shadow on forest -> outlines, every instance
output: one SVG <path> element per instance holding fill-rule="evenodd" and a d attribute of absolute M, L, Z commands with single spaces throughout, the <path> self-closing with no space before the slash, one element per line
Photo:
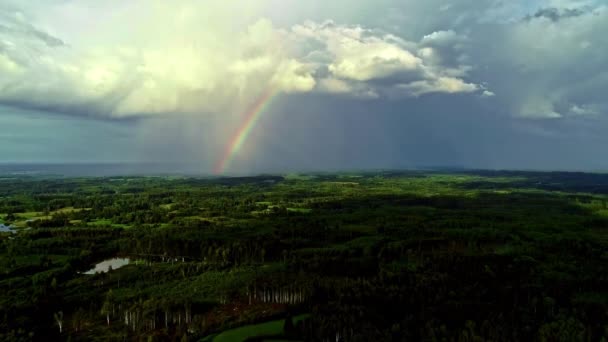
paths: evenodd
<path fill-rule="evenodd" d="M 597 194 L 608 194 L 608 174 L 573 172 L 536 172 L 514 171 L 489 171 L 482 170 L 478 171 L 466 171 L 461 174 L 489 177 L 490 179 L 486 181 L 473 181 L 465 184 L 463 187 L 467 189 L 505 189 L 510 188 L 533 189 L 538 189 L 550 191 L 573 192 L 581 192 Z M 516 179 L 512 181 L 504 182 L 493 182 L 490 178 L 499 178 L 507 177 Z"/>
<path fill-rule="evenodd" d="M 348 281 L 322 282 L 313 300 L 318 305 L 314 323 L 349 336 L 375 336 L 374 328 L 388 329 L 387 316 L 397 336 L 416 340 L 431 336 L 455 336 L 464 325 L 466 334 L 484 340 L 528 340 L 555 336 L 571 336 L 575 341 L 581 336 L 600 336 L 607 317 L 604 311 L 608 279 L 596 276 L 607 271 L 605 247 L 608 219 L 560 194 L 548 193 L 482 193 L 472 197 L 395 195 L 376 196 L 319 203 L 315 205 L 316 214 L 330 216 L 340 228 L 325 236 L 331 247 L 314 249 L 311 253 L 300 254 L 298 268 L 323 277 L 347 276 Z M 376 227 L 376 232 L 361 230 L 362 225 Z M 363 281 L 355 280 L 358 274 L 369 278 Z M 581 312 L 595 312 L 599 316 L 589 316 Z M 359 229 L 353 231 L 351 223 Z"/>

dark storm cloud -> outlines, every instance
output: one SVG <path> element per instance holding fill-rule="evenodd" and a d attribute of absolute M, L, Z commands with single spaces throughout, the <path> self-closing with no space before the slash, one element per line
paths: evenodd
<path fill-rule="evenodd" d="M 533 18 L 547 18 L 555 22 L 559 21 L 560 19 L 567 18 L 576 17 L 585 14 L 585 11 L 580 9 L 571 9 L 567 8 L 563 9 L 553 7 L 551 8 L 544 8 L 540 9 L 532 16 L 525 17 L 527 20 L 531 20 Z"/>
<path fill-rule="evenodd" d="M 563 169 L 605 170 L 607 164 L 601 157 L 603 149 L 608 145 L 608 137 L 602 133 L 608 123 L 602 118 L 570 119 L 546 121 L 517 119 L 489 111 L 478 102 L 465 95 L 451 96 L 437 94 L 418 99 L 405 99 L 389 103 L 381 101 L 338 101 L 330 97 L 313 101 L 305 94 L 289 100 L 290 104 L 279 105 L 275 114 L 265 117 L 252 138 L 256 153 L 243 156 L 242 168 L 251 167 L 255 172 L 269 169 L 313 170 L 321 168 L 402 168 L 428 166 L 456 166 L 486 168 Z M 274 134 L 264 134 L 270 130 Z"/>

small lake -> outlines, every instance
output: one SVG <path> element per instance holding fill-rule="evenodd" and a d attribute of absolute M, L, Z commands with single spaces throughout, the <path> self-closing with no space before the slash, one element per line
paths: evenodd
<path fill-rule="evenodd" d="M 120 268 L 129 264 L 131 260 L 128 258 L 114 258 L 105 260 L 95 265 L 95 267 L 88 271 L 84 272 L 84 274 L 90 274 L 88 275 L 99 273 L 104 273 L 108 272 L 110 267 L 114 270 Z"/>
<path fill-rule="evenodd" d="M 0 232 L 7 232 L 16 233 L 12 226 L 7 226 L 3 224 L 0 224 Z"/>

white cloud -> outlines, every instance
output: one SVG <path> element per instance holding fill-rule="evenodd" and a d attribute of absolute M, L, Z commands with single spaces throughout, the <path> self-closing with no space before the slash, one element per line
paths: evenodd
<path fill-rule="evenodd" d="M 91 7 L 59 2 L 47 10 L 51 13 L 89 15 L 96 11 L 103 13 L 104 20 L 93 19 L 94 30 L 86 29 L 82 35 L 67 34 L 72 40 L 66 42 L 32 26 L 21 12 L 19 21 L 9 12 L 0 18 L 10 29 L 0 34 L 0 88 L 0 103 L 107 117 L 176 113 L 231 113 L 248 104 L 267 88 L 286 93 L 315 91 L 348 94 L 356 97 L 375 98 L 384 95 L 416 96 L 434 92 L 451 93 L 476 91 L 479 87 L 463 79 L 471 67 L 461 63 L 446 63 L 445 51 L 464 39 L 454 31 L 438 31 L 425 36 L 420 43 L 407 41 L 394 35 L 356 25 L 339 25 L 332 22 L 318 23 L 310 21 L 283 29 L 275 27 L 270 20 L 256 17 L 249 12 L 239 13 L 237 2 L 229 1 L 225 3 L 216 0 L 204 3 L 188 1 L 177 3 L 156 2 L 146 7 L 114 3 L 118 14 L 110 14 L 101 3 Z"/>
<path fill-rule="evenodd" d="M 14 61 L 6 56 L 2 55 L 0 55 L 0 73 L 8 75 L 14 75 L 20 73 L 23 69 Z"/>
<path fill-rule="evenodd" d="M 25 106 L 55 109 L 59 111 L 116 117 L 181 112 L 195 113 L 208 112 L 229 112 L 249 102 L 268 87 L 279 92 L 299 92 L 312 90 L 316 83 L 308 66 L 288 55 L 283 45 L 283 33 L 266 20 L 260 19 L 234 32 L 226 33 L 227 27 L 201 25 L 201 21 L 209 7 L 191 2 L 185 2 L 181 5 L 159 3 L 149 7 L 150 13 L 140 14 L 140 8 L 131 8 L 111 25 L 127 25 L 126 18 L 134 28 L 130 30 L 108 26 L 100 28 L 101 36 L 90 34 L 90 40 L 77 46 L 66 46 L 48 43 L 60 40 L 33 30 L 33 26 L 13 20 L 7 23 L 11 29 L 0 34 L 4 48 L 0 49 L 0 102 Z"/>
<path fill-rule="evenodd" d="M 424 45 L 442 45 L 451 44 L 455 41 L 460 41 L 466 39 L 462 36 L 458 35 L 455 31 L 451 30 L 447 30 L 445 31 L 436 31 L 430 34 L 424 36 L 420 42 Z"/>
<path fill-rule="evenodd" d="M 534 96 L 530 96 L 525 102 L 521 104 L 521 108 L 519 110 L 519 116 L 526 118 L 537 119 L 545 119 L 543 118 L 551 119 L 560 118 L 563 116 L 556 110 L 552 101 L 550 100 Z"/>
<path fill-rule="evenodd" d="M 332 93 L 352 93 L 353 89 L 352 85 L 345 81 L 335 78 L 324 78 L 319 81 L 319 89 L 325 92 Z"/>
<path fill-rule="evenodd" d="M 572 104 L 569 111 L 571 115 L 595 115 L 599 114 L 598 110 L 591 105 L 584 104 L 586 105 Z"/>
<path fill-rule="evenodd" d="M 400 73 L 405 73 L 414 71 L 422 71 L 421 68 L 422 61 L 409 52 L 390 45 L 379 42 L 371 42 L 366 43 L 358 42 L 350 46 L 346 47 L 336 55 L 336 59 L 329 67 L 330 72 L 335 76 L 340 78 L 361 81 L 368 81 L 390 77 Z"/>
<path fill-rule="evenodd" d="M 417 96 L 429 93 L 470 93 L 479 90 L 479 86 L 471 83 L 467 83 L 461 79 L 450 77 L 440 77 L 436 79 L 415 81 L 407 84 L 400 84 L 396 86 L 400 89 L 402 89 L 415 96 Z"/>
<path fill-rule="evenodd" d="M 463 79 L 471 68 L 469 65 L 457 64 L 453 66 L 445 65 L 441 51 L 430 46 L 449 47 L 451 43 L 460 43 L 465 39 L 452 31 L 439 31 L 424 37 L 420 43 L 407 41 L 395 36 L 357 26 L 346 26 L 328 22 L 322 24 L 307 22 L 292 29 L 295 44 L 306 45 L 306 40 L 318 42 L 314 56 L 325 56 L 319 64 L 323 64 L 332 76 L 321 83 L 318 89 L 344 93 L 347 89 L 360 98 L 362 88 L 371 89 L 373 94 L 384 93 L 392 96 L 418 96 L 429 93 L 447 93 L 470 92 L 478 90 L 478 86 Z"/>
<path fill-rule="evenodd" d="M 445 18 L 439 0 L 421 4 L 386 0 L 388 8 L 407 17 L 401 32 L 380 30 L 376 19 L 357 23 L 362 17 L 351 13 L 352 21 L 344 16 L 340 22 L 279 20 L 298 2 L 281 5 L 276 1 L 255 0 L 245 4 L 237 0 L 183 1 L 178 3 L 156 2 L 143 8 L 138 0 L 132 3 L 110 0 L 102 3 L 46 2 L 42 10 L 13 10 L 0 10 L 0 21 L 7 29 L 0 31 L 0 102 L 4 104 L 110 117 L 184 112 L 193 113 L 231 113 L 250 103 L 268 86 L 280 92 L 322 92 L 363 98 L 420 96 L 430 93 L 478 93 L 480 97 L 492 97 L 512 115 L 523 117 L 549 117 L 581 115 L 585 112 L 602 113 L 608 105 L 598 90 L 607 87 L 608 75 L 603 72 L 608 55 L 606 36 L 602 32 L 608 30 L 608 8 L 593 2 L 567 1 L 539 1 L 536 6 L 486 4 L 476 9 L 474 1 L 452 2 L 453 19 Z M 422 13 L 436 13 L 430 22 L 421 23 L 415 19 Z M 491 13 L 506 13 L 517 20 L 496 20 Z M 368 2 L 356 1 L 356 8 L 371 8 Z M 492 90 L 481 86 L 484 81 L 491 81 Z M 463 20 L 475 16 L 484 17 L 476 22 Z M 423 26 L 428 32 L 409 34 Z M 319 3 L 300 7 L 326 8 Z M 90 25 L 84 25 L 81 18 L 90 18 Z M 273 19 L 262 19 L 275 11 Z M 275 10 L 263 10 L 270 3 Z M 330 17 L 338 15 L 335 11 L 326 13 Z M 13 9 L 23 4 L 14 1 Z"/>

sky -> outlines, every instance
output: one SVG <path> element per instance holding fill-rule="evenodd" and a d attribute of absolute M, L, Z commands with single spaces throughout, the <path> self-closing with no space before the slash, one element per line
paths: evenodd
<path fill-rule="evenodd" d="M 219 0 L 133 1 L 0 0 L 0 163 L 161 163 L 194 165 L 202 173 L 242 173 L 282 171 L 407 168 L 441 166 L 498 169 L 577 170 L 608 171 L 608 27 L 608 3 L 594 0 L 542 0 L 522 1 L 486 0 L 423 1 L 405 0 Z"/>

